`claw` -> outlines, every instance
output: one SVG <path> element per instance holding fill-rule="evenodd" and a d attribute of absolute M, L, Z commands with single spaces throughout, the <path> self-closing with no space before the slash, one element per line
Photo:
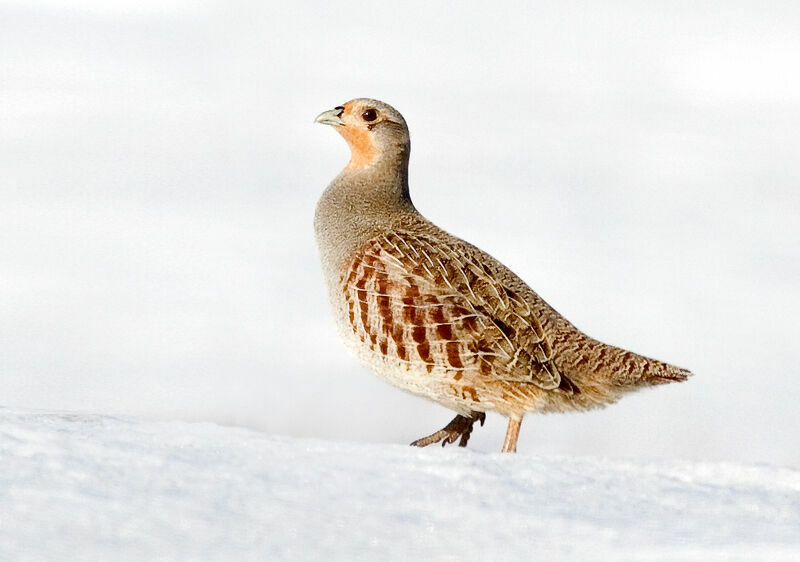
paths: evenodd
<path fill-rule="evenodd" d="M 485 412 L 473 412 L 469 417 L 458 414 L 446 427 L 426 437 L 421 438 L 411 443 L 411 446 L 424 447 L 436 442 L 441 442 L 442 447 L 459 440 L 458 447 L 466 447 L 472 431 L 474 423 L 479 420 L 482 426 L 485 421 Z"/>

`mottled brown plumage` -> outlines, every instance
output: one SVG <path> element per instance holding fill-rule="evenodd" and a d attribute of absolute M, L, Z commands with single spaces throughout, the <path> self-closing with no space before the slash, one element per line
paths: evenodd
<path fill-rule="evenodd" d="M 349 164 L 325 191 L 316 211 L 315 228 L 334 314 L 346 343 L 360 361 L 397 386 L 432 399 L 459 413 L 446 428 L 413 443 L 422 446 L 439 441 L 465 446 L 475 421 L 483 421 L 484 411 L 497 411 L 510 419 L 504 450 L 514 451 L 520 422 L 525 412 L 557 412 L 588 409 L 612 403 L 622 394 L 642 387 L 687 379 L 688 371 L 592 340 L 569 323 L 505 266 L 477 248 L 439 229 L 416 211 L 408 195 L 407 170 L 410 143 L 405 122 L 396 110 L 376 100 L 358 99 L 323 114 L 317 120 L 335 126 L 348 142 L 353 155 Z"/>

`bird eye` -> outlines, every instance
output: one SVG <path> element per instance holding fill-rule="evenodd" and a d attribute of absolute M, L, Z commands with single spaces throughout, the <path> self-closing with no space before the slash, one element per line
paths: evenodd
<path fill-rule="evenodd" d="M 366 121 L 374 121 L 377 117 L 377 113 L 375 109 L 368 109 L 362 113 L 362 118 Z"/>

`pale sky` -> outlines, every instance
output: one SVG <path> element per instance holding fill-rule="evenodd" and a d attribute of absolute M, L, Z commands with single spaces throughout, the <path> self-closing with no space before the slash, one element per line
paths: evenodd
<path fill-rule="evenodd" d="M 800 53 L 800 5 L 791 2 L 647 3 L 539 2 L 382 5 L 373 3 L 87 2 L 0 2 L 0 402 L 0 406 L 88 411 L 239 424 L 273 433 L 345 440 L 405 443 L 442 427 L 452 416 L 444 408 L 397 391 L 358 366 L 339 343 L 327 307 L 311 226 L 316 199 L 347 160 L 347 148 L 337 134 L 312 122 L 315 115 L 354 97 L 377 97 L 393 105 L 405 115 L 412 135 L 411 190 L 416 205 L 429 219 L 500 258 L 579 328 L 599 339 L 694 370 L 690 382 L 632 395 L 606 410 L 580 415 L 529 417 L 523 426 L 519 450 L 549 454 L 728 459 L 800 464 L 800 426 L 794 421 L 800 386 L 795 326 L 800 310 L 800 75 L 794 70 Z M 495 415 L 472 436 L 471 447 L 498 450 L 506 423 Z"/>

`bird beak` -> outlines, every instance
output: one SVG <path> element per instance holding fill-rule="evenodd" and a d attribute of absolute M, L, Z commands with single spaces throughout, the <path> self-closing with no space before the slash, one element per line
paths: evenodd
<path fill-rule="evenodd" d="M 320 113 L 315 119 L 315 123 L 319 123 L 334 126 L 344 126 L 344 123 L 340 117 L 343 112 L 343 108 L 337 108 Z"/>

